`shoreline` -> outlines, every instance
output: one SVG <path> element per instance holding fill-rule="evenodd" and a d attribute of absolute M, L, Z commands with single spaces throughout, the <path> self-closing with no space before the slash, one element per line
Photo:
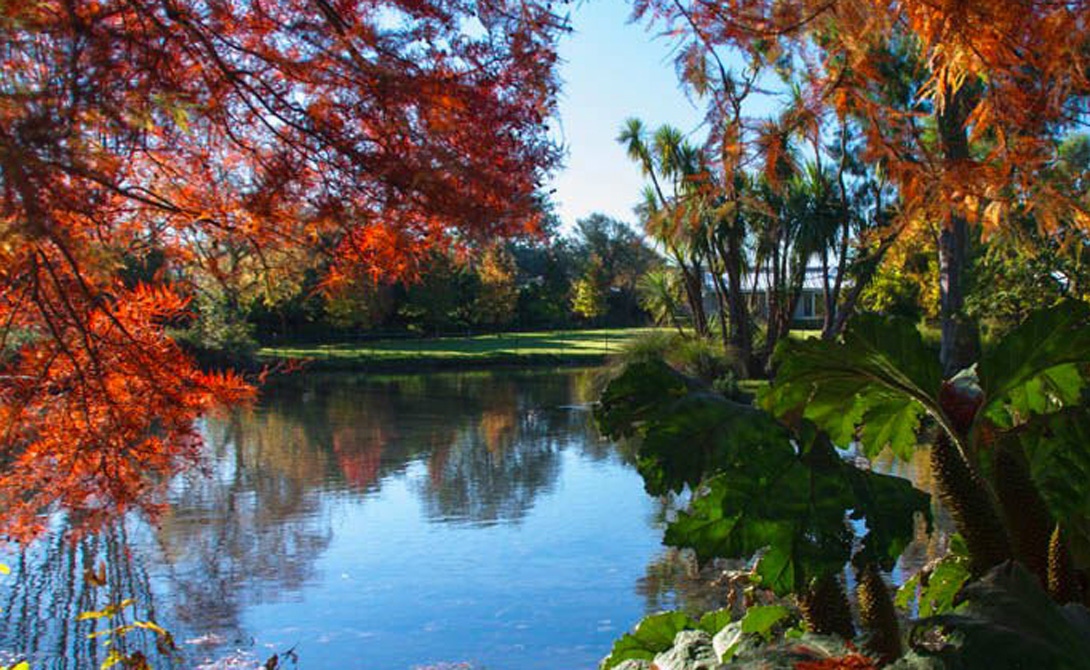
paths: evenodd
<path fill-rule="evenodd" d="M 562 367 L 596 367 L 606 364 L 609 354 L 562 356 L 548 354 L 510 355 L 498 354 L 480 357 L 446 358 L 423 356 L 416 358 L 313 357 L 259 356 L 257 360 L 259 366 L 266 365 L 273 366 L 284 363 L 298 363 L 302 372 L 404 373 L 409 374 L 448 371 Z"/>

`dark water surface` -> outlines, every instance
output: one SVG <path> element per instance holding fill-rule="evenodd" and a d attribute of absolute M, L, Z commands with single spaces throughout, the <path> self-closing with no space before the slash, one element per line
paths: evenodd
<path fill-rule="evenodd" d="M 274 653 L 294 648 L 300 668 L 552 670 L 592 669 L 614 641 L 647 612 L 679 607 L 698 609 L 717 604 L 686 562 L 660 545 L 665 504 L 644 494 L 641 479 L 617 447 L 595 435 L 586 400 L 593 396 L 593 372 L 568 370 L 399 376 L 301 375 L 266 391 L 256 409 L 204 424 L 209 453 L 206 476 L 189 473 L 171 484 L 171 508 L 156 527 L 134 519 L 72 544 L 52 535 L 26 553 L 0 552 L 13 574 L 0 577 L 0 666 L 15 656 L 28 656 L 33 668 L 97 668 L 107 653 L 105 637 L 87 638 L 116 624 L 152 618 L 172 632 L 181 651 L 174 662 L 155 652 L 153 632 L 135 631 L 113 639 L 113 644 L 146 650 L 155 667 L 254 668 Z M 118 617 L 76 621 L 79 615 L 127 597 L 136 601 Z M 105 563 L 107 584 L 96 587 L 85 578 L 86 570 Z M 924 561 L 933 548 L 920 544 L 913 559 Z"/>

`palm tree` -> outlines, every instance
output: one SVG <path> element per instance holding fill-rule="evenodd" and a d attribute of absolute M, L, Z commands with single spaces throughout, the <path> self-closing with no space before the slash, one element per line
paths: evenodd
<path fill-rule="evenodd" d="M 656 325 L 660 326 L 668 322 L 677 330 L 679 334 L 684 335 L 683 325 L 680 317 L 683 311 L 680 301 L 681 289 L 678 274 L 668 269 L 660 269 L 646 273 L 639 279 L 637 287 L 640 298 L 640 304 L 652 317 Z"/>
<path fill-rule="evenodd" d="M 708 333 L 707 317 L 703 302 L 704 267 L 706 251 L 698 242 L 700 236 L 694 236 L 689 228 L 684 195 L 690 184 L 688 177 L 693 173 L 698 152 L 687 144 L 678 130 L 668 126 L 661 126 L 655 133 L 651 145 L 647 141 L 647 131 L 639 119 L 629 118 L 616 139 L 625 146 L 629 157 L 640 165 L 644 174 L 650 178 L 651 183 L 644 193 L 644 201 L 639 210 L 646 232 L 666 249 L 682 274 L 686 296 L 696 332 L 703 337 Z M 664 190 L 663 180 L 668 181 L 669 191 Z"/>

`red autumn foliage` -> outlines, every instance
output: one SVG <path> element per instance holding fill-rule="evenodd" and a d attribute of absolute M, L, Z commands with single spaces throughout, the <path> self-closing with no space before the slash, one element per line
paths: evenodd
<path fill-rule="evenodd" d="M 795 670 L 874 670 L 878 667 L 872 659 L 857 653 L 853 653 L 846 656 L 833 658 L 828 658 L 815 661 L 801 661 L 795 664 Z"/>
<path fill-rule="evenodd" d="M 217 405 L 248 400 L 254 390 L 236 374 L 200 372 L 163 329 L 186 312 L 184 285 L 126 286 L 117 279 L 122 260 L 155 248 L 166 256 L 166 277 L 191 264 L 216 262 L 200 249 L 241 244 L 260 253 L 307 245 L 328 251 L 334 260 L 330 281 L 357 274 L 409 276 L 426 249 L 455 240 L 510 234 L 534 228 L 536 184 L 558 157 L 542 123 L 555 109 L 555 37 L 565 26 L 547 3 L 529 0 L 43 0 L 0 3 L 0 310 L 0 530 L 10 537 L 31 538 L 58 504 L 86 519 L 135 506 L 154 510 L 157 485 L 200 453 L 193 419 Z M 208 267 L 218 280 L 226 269 Z"/>

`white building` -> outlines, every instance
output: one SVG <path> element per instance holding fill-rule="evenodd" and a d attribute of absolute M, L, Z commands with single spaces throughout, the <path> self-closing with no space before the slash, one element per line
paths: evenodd
<path fill-rule="evenodd" d="M 822 271 L 820 267 L 808 267 L 805 273 L 801 290 L 793 315 L 793 325 L 798 328 L 809 329 L 822 328 L 825 311 L 824 292 L 825 288 L 822 279 Z M 752 316 L 759 321 L 766 321 L 768 314 L 768 299 L 772 284 L 771 272 L 754 273 L 750 272 L 743 277 L 743 293 L 750 298 L 750 303 L 753 308 Z M 706 309 L 709 315 L 715 314 L 718 310 L 712 276 L 708 275 L 705 296 Z M 834 268 L 830 268 L 829 285 L 831 290 L 835 280 Z"/>

